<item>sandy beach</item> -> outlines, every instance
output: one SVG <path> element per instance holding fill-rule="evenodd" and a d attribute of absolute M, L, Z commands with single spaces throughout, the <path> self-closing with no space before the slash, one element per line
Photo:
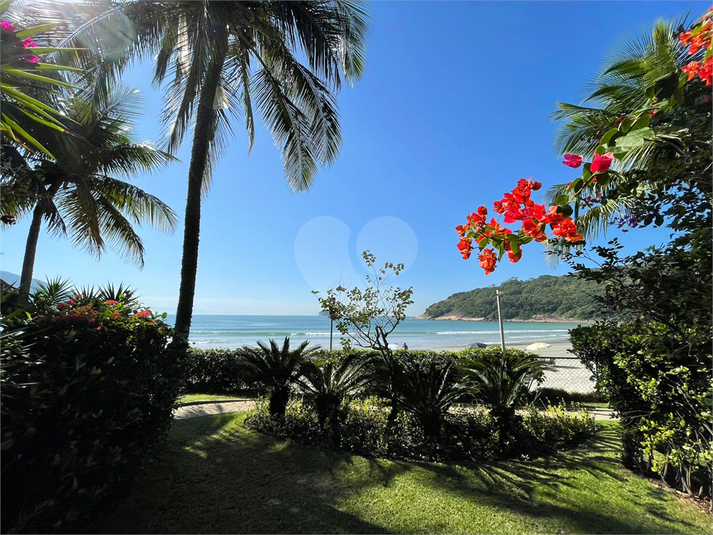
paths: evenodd
<path fill-rule="evenodd" d="M 544 359 L 548 359 L 553 369 L 547 372 L 542 387 L 557 388 L 570 392 L 588 393 L 595 391 L 595 384 L 590 373 L 573 354 L 568 351 L 572 346 L 568 340 L 561 341 L 548 341 L 549 347 L 543 349 L 532 351 Z M 524 343 L 506 344 L 506 348 L 524 350 L 533 342 Z M 466 348 L 464 346 L 452 346 L 434 349 L 438 351 L 458 351 Z M 489 344 L 489 347 L 498 347 L 500 344 Z"/>

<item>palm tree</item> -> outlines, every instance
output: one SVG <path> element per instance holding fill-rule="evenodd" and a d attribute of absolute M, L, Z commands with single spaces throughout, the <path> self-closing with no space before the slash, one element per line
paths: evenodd
<path fill-rule="evenodd" d="M 368 361 L 353 353 L 337 362 L 333 359 L 322 360 L 312 359 L 304 363 L 301 369 L 301 376 L 297 381 L 307 396 L 312 399 L 316 407 L 320 429 L 324 430 L 325 423 L 329 422 L 331 438 L 336 445 L 340 443 L 339 407 L 346 398 L 359 392 L 370 382 L 371 378 Z"/>
<path fill-rule="evenodd" d="M 132 224 L 146 222 L 163 231 L 173 230 L 176 219 L 175 213 L 158 198 L 114 175 L 130 176 L 140 171 L 152 171 L 160 168 L 173 159 L 166 153 L 155 148 L 149 142 L 133 143 L 129 135 L 131 118 L 139 113 L 135 91 L 125 89 L 112 92 L 107 101 L 97 107 L 77 95 L 69 96 L 65 104 L 65 112 L 72 121 L 67 128 L 75 135 L 67 136 L 50 129 L 34 134 L 58 157 L 50 158 L 38 153 L 23 154 L 15 149 L 15 156 L 23 158 L 23 166 L 14 172 L 3 176 L 3 182 L 7 189 L 0 202 L 0 212 L 19 217 L 32 211 L 32 221 L 28 236 L 21 277 L 19 298 L 21 303 L 27 303 L 42 222 L 46 221 L 50 232 L 61 235 L 70 234 L 74 243 L 99 257 L 107 245 L 114 246 L 128 258 L 143 266 L 144 247 Z"/>
<path fill-rule="evenodd" d="M 605 133 L 616 126 L 622 118 L 646 110 L 657 109 L 658 113 L 652 120 L 653 125 L 666 121 L 671 114 L 690 104 L 694 83 L 679 87 L 680 69 L 692 59 L 679 39 L 679 28 L 684 21 L 668 22 L 658 21 L 651 32 L 637 39 L 626 41 L 614 49 L 601 75 L 597 78 L 592 92 L 581 105 L 557 103 L 558 110 L 551 115 L 556 121 L 563 121 L 555 142 L 556 154 L 571 152 L 591 157 Z M 612 180 L 606 187 L 584 192 L 584 197 L 603 193 L 606 200 L 603 204 L 595 204 L 577 218 L 577 226 L 586 238 L 593 238 L 605 230 L 613 217 L 627 215 L 633 204 L 630 196 L 607 196 L 618 184 Z M 686 132 L 685 127 L 657 129 L 655 139 L 628 153 L 621 163 L 621 170 L 648 168 L 658 160 L 682 152 L 682 138 Z M 548 190 L 548 201 L 554 203 L 557 197 L 565 192 L 567 186 L 559 185 Z M 637 187 L 641 190 L 649 189 L 650 185 L 642 182 Z"/>
<path fill-rule="evenodd" d="M 364 70 L 364 38 L 366 30 L 366 13 L 360 0 L 328 0 L 289 2 L 253 1 L 230 1 L 154 2 L 135 0 L 105 9 L 78 32 L 72 42 L 93 52 L 104 50 L 96 45 L 104 28 L 119 29 L 128 42 L 116 62 L 105 56 L 97 69 L 96 95 L 100 99 L 115 76 L 135 57 L 148 54 L 155 57 L 155 81 L 166 86 L 166 104 L 163 117 L 168 127 L 168 150 L 175 151 L 181 143 L 187 130 L 193 125 L 193 137 L 189 169 L 180 289 L 175 328 L 180 335 L 187 337 L 190 329 L 196 279 L 201 213 L 201 198 L 209 188 L 213 168 L 225 144 L 225 135 L 232 133 L 229 114 L 243 119 L 251 147 L 255 132 L 255 116 L 259 113 L 281 151 L 288 187 L 297 192 L 310 188 L 319 164 L 328 165 L 336 159 L 341 142 L 341 137 L 335 98 L 332 92 L 340 89 L 342 73 L 349 82 L 357 80 Z M 305 65 L 297 57 L 305 57 Z"/>
<path fill-rule="evenodd" d="M 504 444 L 506 436 L 512 432 L 517 424 L 516 410 L 525 400 L 530 387 L 536 381 L 541 381 L 548 367 L 537 355 L 515 350 L 509 350 L 504 354 L 497 348 L 486 350 L 473 350 L 474 356 L 469 355 L 461 359 L 458 364 L 465 381 L 465 385 L 476 400 L 487 406 L 490 410 L 500 431 L 500 442 Z"/>
<path fill-rule="evenodd" d="M 271 339 L 269 346 L 260 340 L 257 348 L 244 347 L 243 352 L 236 364 L 237 369 L 244 374 L 247 381 L 261 383 L 269 390 L 269 411 L 272 418 L 280 418 L 284 417 L 292 385 L 302 373 L 302 367 L 310 355 L 316 348 L 307 349 L 309 342 L 305 341 L 296 349 L 290 350 L 290 337 L 285 337 L 282 348 L 278 347 L 277 343 Z"/>

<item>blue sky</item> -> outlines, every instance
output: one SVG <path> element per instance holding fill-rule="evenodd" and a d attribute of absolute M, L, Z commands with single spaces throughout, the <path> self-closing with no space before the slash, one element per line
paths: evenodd
<path fill-rule="evenodd" d="M 204 201 L 195 314 L 312 314 L 319 310 L 311 290 L 324 290 L 338 282 L 355 282 L 365 273 L 358 254 L 362 249 L 371 249 L 380 261 L 406 262 L 408 269 L 393 283 L 414 287 L 414 303 L 407 312 L 412 315 L 455 292 L 499 283 L 512 277 L 525 278 L 568 272 L 567 265 L 554 268 L 545 262 L 540 243 L 528 245 L 519 264 L 504 263 L 492 274 L 486 277 L 474 258 L 464 262 L 458 254 L 455 227 L 482 203 L 491 206 L 522 177 L 532 177 L 547 186 L 571 180 L 577 173 L 562 165 L 552 149 L 556 126 L 549 118 L 556 101 L 579 102 L 613 44 L 651 28 L 656 19 L 704 12 L 707 2 L 372 2 L 367 69 L 361 83 L 341 89 L 339 104 L 344 143 L 337 163 L 319 173 L 310 192 L 293 194 L 287 188 L 278 151 L 266 129 L 259 127 L 251 155 L 241 126 L 215 171 L 213 186 Z M 172 236 L 140 228 L 147 252 L 143 271 L 109 251 L 99 261 L 72 247 L 69 241 L 42 234 L 35 267 L 35 278 L 62 276 L 81 286 L 122 281 L 138 289 L 144 303 L 159 311 L 174 312 L 178 294 L 184 205 L 189 151 L 187 142 L 178 155 L 181 161 L 154 175 L 134 178 L 133 182 L 164 200 L 178 212 L 182 223 Z M 136 126 L 136 139 L 160 139 L 162 129 L 157 120 L 162 96 L 151 87 L 148 62 L 129 73 L 123 82 L 143 92 L 147 114 Z M 29 220 L 2 230 L 2 270 L 20 273 Z M 622 235 L 623 243 L 637 248 L 666 241 L 667 231 L 646 229 Z"/>

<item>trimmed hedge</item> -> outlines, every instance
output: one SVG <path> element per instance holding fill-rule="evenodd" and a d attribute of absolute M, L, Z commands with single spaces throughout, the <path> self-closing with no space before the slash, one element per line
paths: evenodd
<path fill-rule="evenodd" d="M 242 349 L 231 350 L 227 349 L 211 349 L 205 350 L 190 348 L 188 352 L 188 362 L 189 368 L 185 384 L 185 393 L 214 394 L 230 394 L 241 393 L 254 388 L 245 379 L 236 367 L 236 363 L 242 354 Z"/>
<path fill-rule="evenodd" d="M 72 300 L 49 308 L 29 319 L 6 321 L 1 354 L 2 378 L 2 530 L 24 532 L 60 532 L 81 529 L 80 517 L 132 477 L 166 435 L 172 420 L 172 409 L 182 386 L 185 370 L 185 347 L 177 342 L 171 345 L 172 330 L 157 315 L 135 304 L 76 297 Z"/>

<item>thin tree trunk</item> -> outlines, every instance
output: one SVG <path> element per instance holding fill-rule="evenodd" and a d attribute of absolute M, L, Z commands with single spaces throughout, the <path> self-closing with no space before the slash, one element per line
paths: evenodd
<path fill-rule="evenodd" d="M 56 180 L 38 201 L 33 211 L 33 216 L 28 235 L 23 261 L 18 298 L 18 303 L 22 308 L 28 304 L 30 294 L 38 241 L 41 229 L 42 220 L 46 211 L 47 205 L 55 196 L 61 185 L 61 181 Z"/>
<path fill-rule="evenodd" d="M 203 86 L 197 111 L 189 170 L 187 199 L 185 213 L 183 251 L 181 270 L 181 278 L 175 327 L 177 336 L 187 339 L 190 331 L 197 273 L 201 210 L 201 192 L 207 164 L 210 147 L 215 135 L 216 112 L 214 108 L 214 100 L 219 84 L 227 50 L 227 34 L 223 33 L 216 39 L 224 39 L 223 46 L 216 46 L 217 52 L 212 61 Z"/>
<path fill-rule="evenodd" d="M 44 203 L 38 202 L 33 211 L 33 216 L 28 235 L 23 262 L 18 299 L 19 306 L 23 307 L 28 303 L 31 286 L 38 241 L 41 229 L 41 226 L 44 213 Z"/>

